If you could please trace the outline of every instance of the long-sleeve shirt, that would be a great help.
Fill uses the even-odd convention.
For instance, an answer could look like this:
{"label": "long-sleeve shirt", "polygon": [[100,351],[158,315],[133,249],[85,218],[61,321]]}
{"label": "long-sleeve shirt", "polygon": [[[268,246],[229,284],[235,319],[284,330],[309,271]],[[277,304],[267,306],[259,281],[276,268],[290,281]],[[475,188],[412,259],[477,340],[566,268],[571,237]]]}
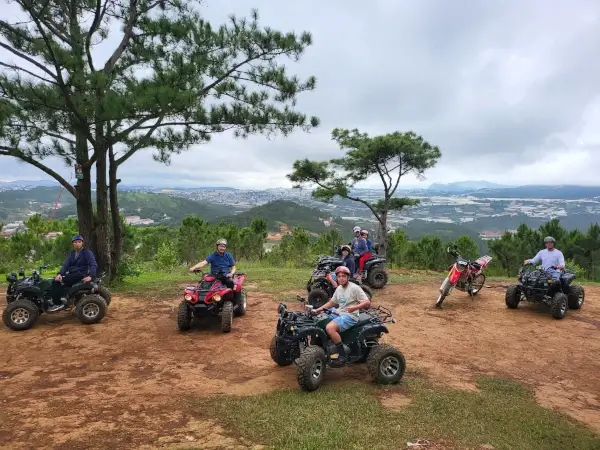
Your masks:
{"label": "long-sleeve shirt", "polygon": [[366,241],[368,252],[369,252],[373,253],[374,251],[371,241],[368,239],[366,239]]}
{"label": "long-sleeve shirt", "polygon": [[96,275],[98,266],[96,260],[92,251],[86,248],[82,248],[79,252],[73,251],[70,252],[58,273],[64,276],[68,272],[71,274],[76,274],[84,276],[90,275],[93,279]]}
{"label": "long-sleeve shirt", "polygon": [[355,274],[356,270],[356,266],[354,256],[351,254],[344,258],[344,265],[349,269],[351,276]]}
{"label": "long-sleeve shirt", "polygon": [[530,264],[535,264],[540,261],[544,270],[548,270],[551,266],[564,266],[565,264],[564,255],[560,250],[554,249],[551,252],[547,249],[543,249],[538,252],[534,258],[530,260]]}
{"label": "long-sleeve shirt", "polygon": [[351,248],[352,248],[353,253],[357,253],[361,256],[368,251],[367,244],[365,239],[361,237],[358,237],[353,239]]}

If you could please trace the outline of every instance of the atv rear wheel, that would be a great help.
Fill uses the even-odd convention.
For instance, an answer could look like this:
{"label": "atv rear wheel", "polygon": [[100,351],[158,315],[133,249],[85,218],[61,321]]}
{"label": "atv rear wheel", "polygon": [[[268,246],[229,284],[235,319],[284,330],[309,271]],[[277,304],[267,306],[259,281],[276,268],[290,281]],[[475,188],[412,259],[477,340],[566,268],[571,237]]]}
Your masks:
{"label": "atv rear wheel", "polygon": [[381,289],[387,284],[388,280],[388,276],[387,272],[384,268],[380,267],[374,267],[369,273],[367,279],[369,285],[375,289]]}
{"label": "atv rear wheel", "polygon": [[579,285],[570,285],[570,291],[568,297],[568,305],[569,309],[576,310],[580,309],[583,305],[585,300],[585,292],[583,287]]}
{"label": "atv rear wheel", "polygon": [[224,333],[230,332],[232,327],[233,311],[233,302],[229,301],[225,301],[222,308],[221,315],[221,328]]}
{"label": "atv rear wheel", "polygon": [[368,286],[362,285],[361,286],[361,287],[367,296],[369,300],[372,300],[373,294],[372,295],[372,291]]}
{"label": "atv rear wheel", "polygon": [[320,386],[325,376],[327,361],[327,357],[322,347],[311,345],[304,350],[296,361],[296,373],[298,383],[302,390],[310,392],[317,390]]}
{"label": "atv rear wheel", "polygon": [[321,289],[312,289],[307,298],[308,304],[313,306],[315,309],[320,307],[329,301],[329,296],[325,290]]}
{"label": "atv rear wheel", "polygon": [[191,328],[192,318],[192,314],[191,307],[186,301],[182,301],[179,305],[178,309],[177,318],[177,324],[180,331],[187,331]]}
{"label": "atv rear wheel", "polygon": [[505,295],[505,303],[508,308],[512,309],[516,309],[520,303],[521,293],[517,285],[512,285],[507,288]]}
{"label": "atv rear wheel", "polygon": [[94,324],[102,320],[105,314],[107,306],[104,298],[97,294],[85,294],[77,303],[75,312],[78,319],[84,324]]}
{"label": "atv rear wheel", "polygon": [[277,344],[277,337],[274,335],[270,343],[270,355],[272,359],[277,365],[282,367],[287,366],[293,363],[293,359],[285,357],[285,352],[279,350]]}
{"label": "atv rear wheel", "polygon": [[245,315],[247,310],[247,294],[245,289],[242,289],[238,294],[238,300],[237,305],[236,305],[234,310],[234,314],[236,317],[240,317]]}
{"label": "atv rear wheel", "polygon": [[558,292],[553,296],[551,309],[553,318],[559,320],[564,318],[567,312],[568,306],[568,299],[567,295],[561,292]]}
{"label": "atv rear wheel", "polygon": [[369,373],[376,382],[384,385],[395,384],[403,377],[406,367],[406,361],[404,355],[394,347],[388,344],[380,344],[370,349],[369,355],[366,362]]}
{"label": "atv rear wheel", "polygon": [[8,328],[14,331],[23,331],[32,328],[39,318],[39,309],[33,302],[27,299],[21,299],[8,304],[3,313],[3,322]]}
{"label": "atv rear wheel", "polygon": [[107,287],[103,286],[98,286],[98,294],[105,300],[106,306],[109,306],[111,301],[112,297],[111,293]]}

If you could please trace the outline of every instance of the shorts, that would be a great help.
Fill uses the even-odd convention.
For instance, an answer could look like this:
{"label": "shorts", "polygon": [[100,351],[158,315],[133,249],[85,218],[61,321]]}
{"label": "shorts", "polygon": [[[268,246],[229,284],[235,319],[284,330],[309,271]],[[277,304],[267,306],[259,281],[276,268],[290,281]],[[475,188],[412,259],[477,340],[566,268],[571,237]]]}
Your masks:
{"label": "shorts", "polygon": [[[340,315],[330,314],[328,315],[332,320],[335,323],[339,326],[341,333],[349,329],[359,322],[351,315],[347,313],[343,313]],[[331,311],[336,311],[336,308],[331,308]]]}

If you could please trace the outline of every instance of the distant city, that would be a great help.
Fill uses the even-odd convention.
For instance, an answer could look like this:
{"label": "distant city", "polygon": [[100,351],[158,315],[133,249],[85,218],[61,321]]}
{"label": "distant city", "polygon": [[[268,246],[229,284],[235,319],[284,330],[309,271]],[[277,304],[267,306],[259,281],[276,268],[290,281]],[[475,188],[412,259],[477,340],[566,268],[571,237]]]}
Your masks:
{"label": "distant city", "polygon": [[[420,199],[420,205],[397,212],[390,212],[388,222],[391,229],[402,227],[414,220],[459,225],[487,218],[486,224],[493,224],[495,219],[515,217],[521,217],[546,221],[555,218],[563,219],[567,217],[584,216],[588,219],[592,216],[600,216],[600,187],[570,186],[525,186],[519,187],[505,186],[479,181],[446,184],[435,184],[426,189],[405,190],[397,195]],[[323,221],[326,227],[333,216],[374,228],[376,222],[369,209],[360,203],[344,200],[337,200],[330,204],[314,201],[309,190],[278,188],[259,190],[249,190],[229,188],[159,188],[139,186],[123,186],[121,191],[156,193],[206,203],[225,206],[234,214],[277,200],[288,200],[323,211]],[[169,217],[154,219],[137,215],[132,211],[122,211],[130,225],[152,225],[167,221]],[[516,232],[513,227],[488,226],[477,231],[482,240],[498,239],[505,231]],[[56,187],[57,183],[43,182],[20,182],[0,183],[0,191],[29,189],[39,185]],[[52,208],[60,208],[61,204],[31,202],[25,216],[40,213]],[[381,191],[373,189],[356,190],[356,194],[367,201],[377,201],[381,196]],[[24,225],[22,220],[4,224],[3,235],[10,235]]]}

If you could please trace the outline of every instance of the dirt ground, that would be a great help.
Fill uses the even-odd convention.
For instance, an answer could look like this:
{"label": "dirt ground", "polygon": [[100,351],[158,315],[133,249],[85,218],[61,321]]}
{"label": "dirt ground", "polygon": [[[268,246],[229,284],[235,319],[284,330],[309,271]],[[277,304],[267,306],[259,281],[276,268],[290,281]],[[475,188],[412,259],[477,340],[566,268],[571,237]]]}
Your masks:
{"label": "dirt ground", "polygon": [[[265,295],[253,291],[249,296],[248,315],[234,319],[234,330],[229,334],[222,334],[217,325],[180,334],[175,323],[175,308],[179,300],[151,301],[115,297],[104,320],[97,325],[83,326],[70,314],[44,315],[33,329],[15,333],[0,325],[0,449],[81,449],[112,448],[143,449],[176,448],[181,445],[197,445],[209,449],[261,448],[250,443],[232,439],[217,425],[197,417],[187,399],[212,394],[248,395],[284,388],[297,388],[293,367],[279,368],[269,358],[268,344],[274,331],[277,302]],[[504,289],[499,283],[484,290],[473,301],[465,293],[453,292],[441,311],[430,307],[436,297],[437,283],[387,286],[375,294],[374,302],[393,307],[398,323],[390,326],[388,341],[394,343],[405,353],[410,370],[424,373],[433,379],[462,389],[475,389],[473,375],[488,374],[511,377],[534,386],[540,403],[567,413],[600,432],[600,363],[596,355],[600,354],[600,287],[586,287],[586,303],[581,311],[570,311],[564,320],[557,321],[540,305],[520,305],[518,310],[507,310],[503,300]],[[350,378],[370,382],[365,367],[360,366],[329,371],[326,382],[335,384]]]}

